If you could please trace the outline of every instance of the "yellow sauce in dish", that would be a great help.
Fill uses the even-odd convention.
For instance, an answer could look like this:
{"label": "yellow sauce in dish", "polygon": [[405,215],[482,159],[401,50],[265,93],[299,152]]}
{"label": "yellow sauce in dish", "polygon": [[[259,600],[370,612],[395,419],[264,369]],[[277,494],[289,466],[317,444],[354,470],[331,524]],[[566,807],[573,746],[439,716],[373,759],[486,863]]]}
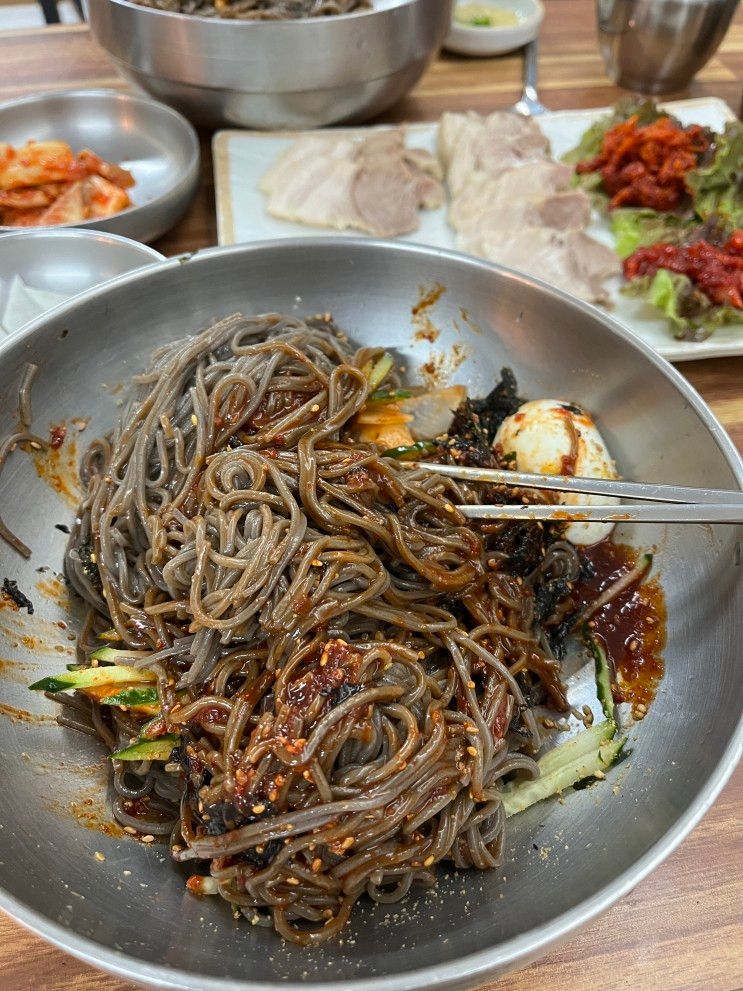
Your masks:
{"label": "yellow sauce in dish", "polygon": [[457,24],[468,27],[510,27],[519,24],[519,15],[514,11],[487,4],[469,2],[456,5],[454,19]]}

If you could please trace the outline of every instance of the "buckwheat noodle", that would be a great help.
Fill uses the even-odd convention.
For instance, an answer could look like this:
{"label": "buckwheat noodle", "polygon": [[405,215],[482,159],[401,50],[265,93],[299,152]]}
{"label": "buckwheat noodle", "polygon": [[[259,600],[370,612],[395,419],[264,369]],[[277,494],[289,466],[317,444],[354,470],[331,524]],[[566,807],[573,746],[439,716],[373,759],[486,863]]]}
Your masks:
{"label": "buckwheat noodle", "polygon": [[134,0],[137,4],[165,11],[209,17],[215,17],[240,20],[289,20],[343,15],[372,8],[371,0]]}
{"label": "buckwheat noodle", "polygon": [[[363,366],[382,352],[354,349],[329,321],[271,314],[249,318],[234,316],[157,351],[147,371],[135,378],[128,405],[114,434],[91,445],[81,464],[85,494],[66,554],[66,574],[91,611],[77,646],[84,659],[107,627],[132,656],[127,662],[155,672],[161,713],[147,731],[180,733],[181,743],[168,762],[114,763],[115,813],[124,826],[169,837],[172,856],[197,868],[191,891],[222,896],[234,910],[302,945],[321,943],[339,933],[360,895],[386,903],[402,898],[414,883],[434,884],[434,865],[446,860],[459,868],[491,869],[503,860],[504,820],[500,781],[516,769],[536,774],[532,757],[541,742],[528,691],[539,685],[557,706],[566,706],[556,663],[535,608],[534,583],[575,579],[579,561],[570,545],[542,536],[538,567],[522,576],[510,572],[505,544],[514,525],[469,523],[457,507],[483,497],[477,488],[384,458],[376,447],[350,441],[347,428],[370,391]],[[72,696],[63,697],[65,723],[101,736],[112,750],[136,738],[146,717]],[[551,623],[561,621],[561,607],[556,598]]]}

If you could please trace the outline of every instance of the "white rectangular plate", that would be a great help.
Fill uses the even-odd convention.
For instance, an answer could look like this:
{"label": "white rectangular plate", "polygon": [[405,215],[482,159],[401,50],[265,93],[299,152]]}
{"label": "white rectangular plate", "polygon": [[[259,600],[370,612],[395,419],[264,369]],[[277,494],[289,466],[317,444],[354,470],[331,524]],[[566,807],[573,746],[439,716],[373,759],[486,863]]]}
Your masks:
{"label": "white rectangular plate", "polygon": [[[257,132],[230,130],[216,133],[213,142],[219,244],[223,245],[313,235],[337,236],[337,232],[278,220],[267,213],[258,185],[261,178],[275,160],[302,132]],[[618,281],[610,287],[610,311],[625,328],[636,334],[669,360],[678,361],[743,354],[743,322],[718,329],[704,342],[696,343],[674,340],[666,321],[645,303],[620,294]],[[608,112],[608,108],[552,112],[538,118],[538,122],[551,143],[553,156],[558,158],[578,144],[585,130],[599,117]],[[736,117],[725,102],[715,97],[671,102],[665,105],[685,124],[698,123],[718,131]],[[437,247],[455,248],[454,233],[448,225],[445,207],[435,211],[421,211],[419,229],[402,239]],[[408,143],[435,152],[437,126],[436,122],[407,125]],[[611,247],[613,241],[608,223],[597,214],[588,232]],[[331,132],[364,135],[370,128],[356,128]]]}

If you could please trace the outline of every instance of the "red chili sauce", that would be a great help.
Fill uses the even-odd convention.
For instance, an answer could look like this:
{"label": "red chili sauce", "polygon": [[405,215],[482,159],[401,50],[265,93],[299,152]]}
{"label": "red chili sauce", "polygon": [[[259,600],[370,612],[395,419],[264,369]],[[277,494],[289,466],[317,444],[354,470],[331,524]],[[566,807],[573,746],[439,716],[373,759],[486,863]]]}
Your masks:
{"label": "red chili sauce", "polygon": [[721,248],[702,240],[686,245],[677,245],[661,243],[639,249],[624,260],[623,267],[625,277],[630,280],[645,275],[654,275],[660,268],[687,276],[695,286],[717,305],[728,305],[743,310],[743,229],[738,228]]}
{"label": "red chili sauce", "polygon": [[[592,616],[589,622],[592,634],[603,644],[613,667],[612,687],[615,701],[632,703],[636,715],[642,715],[654,698],[664,672],[662,653],[666,640],[666,609],[663,591],[657,579],[630,587]],[[581,556],[593,566],[595,573],[593,577],[576,584],[574,592],[580,606],[593,600],[635,565],[638,554],[633,548],[606,540],[598,544],[581,550]]]}

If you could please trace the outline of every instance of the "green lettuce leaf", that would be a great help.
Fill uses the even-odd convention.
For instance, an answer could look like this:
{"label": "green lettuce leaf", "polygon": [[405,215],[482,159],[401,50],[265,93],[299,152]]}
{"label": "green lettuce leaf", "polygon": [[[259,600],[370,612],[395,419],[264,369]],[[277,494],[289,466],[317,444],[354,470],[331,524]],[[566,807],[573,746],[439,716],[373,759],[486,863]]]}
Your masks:
{"label": "green lettuce leaf", "polygon": [[720,217],[734,228],[743,226],[743,123],[736,121],[727,124],[724,132],[716,138],[716,154],[711,163],[687,173],[686,183],[692,193],[695,212],[703,221],[713,215]]}
{"label": "green lettuce leaf", "polygon": [[698,342],[707,339],[717,327],[732,323],[743,323],[743,311],[728,305],[721,306],[713,303],[704,293],[697,289],[687,276],[660,268],[653,276],[645,276],[633,280],[621,290],[626,294],[643,298],[662,312],[670,321],[674,335],[678,339]]}
{"label": "green lettuce leaf", "polygon": [[685,217],[671,213],[662,213],[646,208],[620,208],[611,212],[610,216],[615,242],[615,249],[620,258],[624,259],[640,247],[651,245],[659,242],[676,243],[681,241],[693,222],[693,218]]}

